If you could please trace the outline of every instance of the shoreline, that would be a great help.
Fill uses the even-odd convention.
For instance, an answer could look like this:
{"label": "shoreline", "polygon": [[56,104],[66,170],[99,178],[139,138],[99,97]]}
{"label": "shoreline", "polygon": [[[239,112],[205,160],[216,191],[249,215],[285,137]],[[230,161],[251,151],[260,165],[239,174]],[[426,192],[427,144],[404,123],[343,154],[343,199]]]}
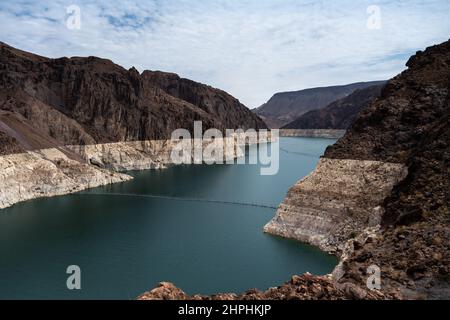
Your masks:
{"label": "shoreline", "polygon": [[[143,141],[120,142],[80,146],[72,145],[24,152],[0,156],[0,210],[10,207],[17,203],[34,199],[66,195],[101,186],[128,181],[134,177],[120,172],[138,170],[158,170],[174,164],[171,159],[172,148],[180,141],[174,140],[147,140]],[[204,159],[213,161],[220,160],[235,159],[241,157],[244,152],[236,142],[238,137],[226,137],[216,141],[220,147],[223,147],[223,154],[221,158],[211,159]],[[260,144],[272,142],[274,138],[266,136],[255,142],[249,142],[245,144],[256,143]],[[203,140],[203,148],[212,144],[209,140]],[[189,150],[186,154],[191,153],[191,159],[194,159],[193,150]],[[73,154],[79,158],[74,160]]]}
{"label": "shoreline", "polygon": [[[274,217],[264,228],[265,233],[311,245],[327,254],[335,256],[338,260],[332,273],[318,277],[327,278],[332,283],[337,285],[346,258],[352,254],[352,239],[361,238],[365,234],[369,234],[363,241],[370,237],[376,237],[376,233],[382,213],[378,207],[394,185],[407,174],[403,165],[372,161],[341,160],[322,158],[312,173],[292,186],[283,201],[279,206]],[[10,187],[1,188],[10,196],[0,198],[0,209],[8,207],[20,202],[45,197],[61,196],[104,185],[128,181],[134,178],[117,172],[125,170],[147,170],[162,169],[170,165],[170,151],[173,145],[169,140],[112,143],[86,146],[65,146],[70,150],[83,158],[87,162],[83,163],[68,158],[62,151],[55,149],[48,149],[0,157],[0,173],[3,177],[2,182],[20,181],[18,190]],[[331,214],[331,223],[323,223],[326,219],[320,214],[314,216],[309,210],[314,206],[328,216],[335,210],[347,213],[339,202],[342,197],[346,201],[359,200],[350,205],[352,212],[360,210],[364,214],[370,213],[372,217],[369,223],[355,221],[352,215],[339,222],[339,217]],[[338,224],[344,230],[349,224],[351,216],[351,229],[342,233],[329,231]],[[237,148],[229,149],[224,147],[224,155],[238,157]],[[357,205],[365,205],[372,204],[368,213]],[[372,192],[367,192],[367,186],[373,182],[378,182],[372,186]],[[342,187],[341,181],[346,185],[336,193],[336,183]],[[332,202],[332,207],[319,207],[324,203]],[[312,202],[303,207],[306,198]],[[348,235],[357,232],[353,238]],[[35,173],[31,175],[25,168]],[[329,200],[324,201],[323,195]],[[314,194],[320,194],[315,199]],[[302,214],[298,213],[307,210]]]}
{"label": "shoreline", "polygon": [[338,139],[342,138],[345,134],[347,130],[325,129],[280,129],[280,137],[300,137],[321,138]]}

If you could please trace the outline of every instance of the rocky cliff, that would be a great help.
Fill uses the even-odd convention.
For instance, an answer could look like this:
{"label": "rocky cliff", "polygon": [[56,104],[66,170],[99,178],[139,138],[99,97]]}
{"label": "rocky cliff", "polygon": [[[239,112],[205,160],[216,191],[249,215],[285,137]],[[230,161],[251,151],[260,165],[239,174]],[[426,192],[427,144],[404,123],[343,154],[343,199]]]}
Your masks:
{"label": "rocky cliff", "polygon": [[199,108],[209,114],[213,115],[219,120],[223,127],[230,129],[239,127],[245,130],[251,128],[257,129],[266,128],[265,124],[261,119],[242,104],[238,100],[222,90],[216,89],[209,86],[198,83],[188,79],[181,78],[175,74],[156,71],[144,71],[142,75],[145,82],[150,85],[161,89],[166,93],[176,98],[187,102]]}
{"label": "rocky cliff", "polygon": [[363,275],[358,271],[373,263],[379,266],[385,274],[384,285],[386,290],[399,290],[402,295],[409,298],[450,298],[450,292],[450,168],[450,40],[440,45],[431,47],[423,52],[419,52],[407,62],[409,69],[389,82],[379,101],[370,105],[358,118],[347,135],[326,152],[326,157],[336,159],[348,158],[377,160],[400,163],[408,167],[409,173],[403,181],[395,186],[393,191],[383,202],[384,213],[381,222],[382,228],[376,242],[357,244],[357,250],[345,260],[341,281],[358,281]]}
{"label": "rocky cliff", "polygon": [[10,206],[18,202],[43,197],[48,197],[62,195],[77,192],[89,188],[97,187],[102,185],[116,183],[133,179],[127,175],[113,172],[102,169],[68,158],[64,153],[57,149],[42,149],[31,152],[7,155],[0,157],[0,209]]}
{"label": "rocky cliff", "polygon": [[322,158],[314,172],[291,188],[287,196],[278,209],[276,217],[263,228],[265,232],[309,243],[319,247],[323,250],[335,254],[341,254],[347,241],[368,228],[373,228],[379,226],[382,219],[383,210],[380,205],[391,192],[393,187],[407,176],[407,169],[404,165],[377,161],[339,160]]}
{"label": "rocky cliff", "polygon": [[[404,297],[423,297],[436,298],[450,296],[449,275],[450,255],[449,195],[450,185],[449,165],[450,103],[449,97],[450,79],[450,41],[415,54],[407,63],[408,70],[391,80],[383,90],[379,98],[362,111],[345,136],[327,150],[317,170],[291,190],[279,210],[275,219],[266,227],[266,231],[277,234],[286,233],[285,228],[289,231],[288,235],[320,245],[324,242],[340,246],[344,250],[343,261],[334,275],[341,281],[363,285],[367,266],[378,265],[383,272],[383,290],[390,293],[395,292]],[[361,229],[375,227],[370,221],[375,211],[380,211],[378,226],[371,241],[355,242],[351,231],[361,235]],[[323,192],[321,185],[333,176],[335,169],[341,172]],[[348,181],[344,172],[349,161],[359,167],[351,169]],[[360,185],[361,189],[355,192],[348,192],[350,184],[352,189]],[[352,202],[359,199],[364,200],[360,208]],[[310,180],[317,181],[316,186],[308,189]],[[304,201],[297,201],[311,193],[315,195]],[[331,218],[337,214],[340,218],[339,224]],[[322,174],[324,162],[330,167]],[[343,231],[349,228],[347,236],[342,237]],[[365,167],[366,162],[377,165]],[[356,229],[353,224],[363,222]],[[350,208],[341,210],[343,204]],[[317,196],[321,203],[313,201]],[[324,215],[329,222],[323,222]],[[333,195],[331,202],[326,200]]]}
{"label": "rocky cliff", "polygon": [[265,120],[269,127],[274,128],[280,128],[290,123],[309,111],[321,109],[327,107],[330,103],[348,96],[356,90],[384,83],[384,81],[376,81],[374,82],[367,82],[357,83],[341,86],[335,86],[319,88],[313,88],[299,91],[278,93],[273,96],[269,101],[260,107],[254,110],[255,113]]}
{"label": "rocky cliff", "polygon": [[332,103],[325,108],[311,111],[301,116],[297,119],[283,127],[282,129],[329,129],[346,130],[352,123],[360,111],[371,102],[380,96],[381,91],[385,84],[381,84],[362,89],[357,90],[348,96]]}
{"label": "rocky cliff", "polygon": [[[0,110],[11,113],[20,118],[21,124],[16,122],[8,124],[11,131],[15,131],[24,138],[20,143],[26,142],[27,135],[21,133],[24,126],[28,125],[45,136],[63,145],[79,145],[125,141],[140,141],[170,138],[171,131],[180,128],[192,129],[194,121],[202,121],[204,129],[266,128],[265,123],[227,93],[171,74],[147,71],[141,74],[134,68],[127,70],[108,60],[92,57],[84,58],[76,57],[70,58],[50,59],[21,51],[0,42]],[[46,141],[41,141],[43,146],[54,147]]]}
{"label": "rocky cliff", "polygon": [[[104,169],[116,171],[161,168],[171,163],[170,154],[173,142],[170,138],[173,130],[183,128],[193,131],[194,121],[202,121],[203,130],[214,128],[221,130],[230,129],[266,129],[265,123],[237,100],[223,91],[167,73],[146,71],[142,75],[134,68],[127,70],[108,60],[95,57],[50,59],[16,49],[0,42],[0,209],[18,202],[39,197],[59,195],[105,184],[128,180],[132,177],[109,172]],[[224,157],[238,157],[240,149],[231,147],[225,139],[217,143],[223,143]]]}
{"label": "rocky cliff", "polygon": [[[390,81],[382,91],[381,96],[361,112],[344,137],[328,149],[315,171],[292,188],[279,208],[275,217],[265,228],[266,232],[308,242],[339,255],[341,260],[332,275],[331,288],[351,293],[344,298],[375,298],[372,294],[380,294],[382,298],[407,299],[448,299],[450,295],[450,125],[450,40],[417,53],[407,62],[408,69]],[[233,299],[248,297],[252,299],[277,297],[303,299],[321,299],[313,293],[302,296],[298,292],[307,292],[304,281],[319,289],[323,278],[303,276],[298,284],[291,282],[277,288],[270,289],[271,295],[259,292],[255,295],[227,295]],[[367,286],[369,267],[379,268],[381,272],[381,291],[370,291]],[[144,295],[146,299],[161,298],[161,289]],[[326,298],[331,289],[322,287],[319,291]]]}

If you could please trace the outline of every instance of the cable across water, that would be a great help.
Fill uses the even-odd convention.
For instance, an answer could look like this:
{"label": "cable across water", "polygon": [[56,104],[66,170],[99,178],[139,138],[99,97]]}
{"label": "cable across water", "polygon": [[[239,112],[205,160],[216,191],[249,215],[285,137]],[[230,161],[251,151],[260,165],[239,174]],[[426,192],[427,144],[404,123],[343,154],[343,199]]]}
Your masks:
{"label": "cable across water", "polygon": [[301,152],[293,151],[282,148],[280,148],[280,150],[286,153],[290,154],[294,154],[304,156],[317,158],[318,156],[317,154],[313,154]]}
{"label": "cable across water", "polygon": [[76,193],[79,195],[83,195],[92,196],[96,195],[105,196],[114,196],[131,197],[144,198],[161,199],[181,201],[194,202],[214,203],[234,205],[247,206],[265,208],[273,209],[277,209],[279,208],[272,205],[257,203],[248,202],[232,201],[221,200],[213,199],[195,198],[183,197],[170,196],[162,195],[140,194],[124,193],[99,193]]}

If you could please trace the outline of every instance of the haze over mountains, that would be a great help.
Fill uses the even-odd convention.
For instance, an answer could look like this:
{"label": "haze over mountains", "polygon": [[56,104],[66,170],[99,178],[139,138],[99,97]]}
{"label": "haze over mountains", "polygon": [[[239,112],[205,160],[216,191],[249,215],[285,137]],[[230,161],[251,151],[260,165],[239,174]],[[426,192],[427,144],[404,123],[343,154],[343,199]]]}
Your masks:
{"label": "haze over mountains", "polygon": [[375,81],[371,82],[365,82],[355,83],[347,85],[315,88],[312,88],[298,91],[277,93],[266,103],[253,111],[263,119],[270,128],[280,128],[290,123],[309,111],[321,109],[326,107],[331,103],[347,96],[359,89],[364,89],[371,86],[384,84],[386,81]]}

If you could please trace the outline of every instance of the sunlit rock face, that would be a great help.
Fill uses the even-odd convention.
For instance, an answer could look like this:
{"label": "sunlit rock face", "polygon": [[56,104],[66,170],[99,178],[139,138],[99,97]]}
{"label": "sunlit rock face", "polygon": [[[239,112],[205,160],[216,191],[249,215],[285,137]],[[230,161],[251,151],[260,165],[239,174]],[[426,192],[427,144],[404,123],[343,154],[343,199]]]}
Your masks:
{"label": "sunlit rock face", "polygon": [[126,181],[132,179],[130,176],[101,169],[69,158],[63,153],[57,149],[45,149],[34,152],[15,154],[0,157],[0,209],[8,207],[18,202],[43,197],[48,197],[77,192],[86,189],[108,184]]}
{"label": "sunlit rock face", "polygon": [[274,219],[264,227],[264,231],[273,234],[310,243],[332,253],[340,253],[346,241],[363,231],[365,228],[378,226],[381,221],[383,211],[380,206],[396,184],[405,178],[407,171],[405,165],[370,161],[348,160],[339,160],[322,158],[314,172],[291,188],[287,196],[280,206]]}

